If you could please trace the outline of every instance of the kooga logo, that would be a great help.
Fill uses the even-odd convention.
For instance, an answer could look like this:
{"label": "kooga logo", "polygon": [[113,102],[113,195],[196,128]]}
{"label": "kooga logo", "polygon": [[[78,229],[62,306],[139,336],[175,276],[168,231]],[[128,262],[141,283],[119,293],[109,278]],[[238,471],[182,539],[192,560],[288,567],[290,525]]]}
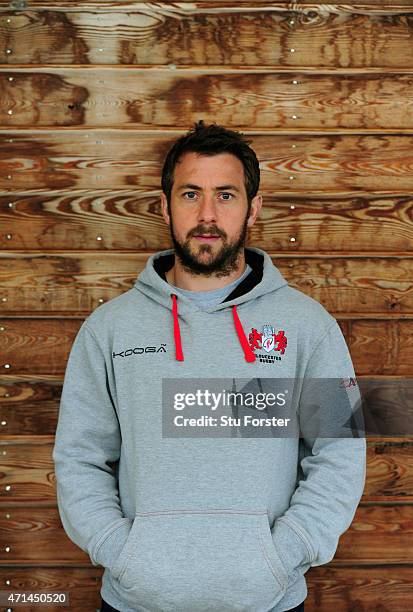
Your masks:
{"label": "kooga logo", "polygon": [[166,352],[165,345],[167,344],[163,343],[158,347],[154,346],[138,347],[127,349],[117,353],[113,351],[112,355],[113,359],[117,357],[123,357],[121,358],[127,357],[133,355],[140,355],[146,353],[153,353]]}

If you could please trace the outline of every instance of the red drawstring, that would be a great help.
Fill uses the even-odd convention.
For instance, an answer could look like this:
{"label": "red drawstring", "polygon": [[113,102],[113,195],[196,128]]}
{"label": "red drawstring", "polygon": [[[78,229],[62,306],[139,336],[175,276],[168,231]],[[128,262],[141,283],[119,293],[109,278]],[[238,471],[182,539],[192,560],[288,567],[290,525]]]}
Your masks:
{"label": "red drawstring", "polygon": [[236,305],[233,305],[232,310],[234,321],[235,326],[238,336],[240,342],[244,352],[244,357],[247,362],[254,362],[256,358],[255,355],[250,346],[245,335],[244,331],[237,312]]}
{"label": "red drawstring", "polygon": [[[241,346],[244,352],[244,357],[247,362],[254,362],[256,358],[254,353],[251,348],[246,337],[241,323],[236,309],[236,305],[233,305],[232,310],[235,326]],[[176,294],[171,294],[172,302],[172,308],[174,327],[175,353],[176,360],[183,361],[184,359],[182,348],[180,330],[178,317],[177,296]]]}
{"label": "red drawstring", "polygon": [[184,359],[182,348],[178,316],[177,299],[176,294],[171,294],[173,304],[172,305],[172,310],[174,321],[174,332],[175,348],[175,352],[176,360],[183,361]]}

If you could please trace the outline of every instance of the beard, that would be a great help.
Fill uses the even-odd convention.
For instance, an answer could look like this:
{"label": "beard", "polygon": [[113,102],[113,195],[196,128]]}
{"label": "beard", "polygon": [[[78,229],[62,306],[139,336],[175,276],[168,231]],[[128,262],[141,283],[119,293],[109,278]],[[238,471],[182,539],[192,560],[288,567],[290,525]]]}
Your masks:
{"label": "beard", "polygon": [[[175,254],[179,259],[182,266],[186,271],[194,275],[203,275],[208,277],[214,275],[217,277],[227,276],[238,268],[238,261],[240,252],[244,248],[248,229],[247,223],[249,215],[249,208],[238,236],[231,243],[228,240],[227,234],[215,225],[208,227],[202,224],[197,226],[188,232],[186,240],[183,242],[179,241],[175,233],[174,229],[172,216],[170,214],[170,231],[175,250]],[[213,246],[210,244],[200,244],[197,254],[192,251],[190,241],[192,236],[202,234],[214,234],[220,236],[222,240],[222,245],[213,257]],[[206,262],[202,261],[201,257],[203,253],[210,253],[211,255]]]}

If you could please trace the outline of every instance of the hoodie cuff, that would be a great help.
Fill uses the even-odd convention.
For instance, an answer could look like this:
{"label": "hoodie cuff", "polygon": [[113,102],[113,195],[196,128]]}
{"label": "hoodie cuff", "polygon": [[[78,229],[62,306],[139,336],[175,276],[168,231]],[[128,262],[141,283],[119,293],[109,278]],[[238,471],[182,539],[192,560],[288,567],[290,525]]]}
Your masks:
{"label": "hoodie cuff", "polygon": [[315,556],[311,544],[307,542],[298,533],[295,528],[291,527],[289,522],[281,518],[275,521],[272,531],[273,542],[276,549],[283,562],[288,575],[290,578],[295,574],[298,567],[304,564],[306,565],[305,572],[308,567]]}
{"label": "hoodie cuff", "polygon": [[113,566],[117,559],[129,536],[133,521],[126,517],[115,527],[109,533],[97,547],[94,555],[96,562],[92,563],[95,565],[101,565],[110,569]]}

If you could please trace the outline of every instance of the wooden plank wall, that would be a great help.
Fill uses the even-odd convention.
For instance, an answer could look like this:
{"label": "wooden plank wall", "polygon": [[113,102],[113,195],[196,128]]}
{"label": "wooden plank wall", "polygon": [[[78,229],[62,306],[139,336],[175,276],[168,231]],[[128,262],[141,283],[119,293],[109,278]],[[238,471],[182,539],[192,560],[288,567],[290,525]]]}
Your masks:
{"label": "wooden plank wall", "polygon": [[[266,248],[290,283],[323,303],[340,321],[359,377],[405,379],[413,370],[413,1],[382,2],[378,0],[318,4],[247,1],[121,2],[14,0],[0,3],[0,340],[1,504],[0,588],[70,590],[72,611],[93,612],[99,607],[101,568],[91,566],[89,558],[65,536],[58,514],[51,454],[62,382],[69,350],[84,317],[103,302],[129,289],[150,253],[170,246],[168,231],[160,216],[160,168],[170,142],[201,118],[249,133],[260,160],[265,206],[260,220],[250,232],[249,243]],[[367,486],[350,530],[342,537],[334,561],[308,572],[307,612],[402,610],[413,608],[413,438],[369,438]]]}

